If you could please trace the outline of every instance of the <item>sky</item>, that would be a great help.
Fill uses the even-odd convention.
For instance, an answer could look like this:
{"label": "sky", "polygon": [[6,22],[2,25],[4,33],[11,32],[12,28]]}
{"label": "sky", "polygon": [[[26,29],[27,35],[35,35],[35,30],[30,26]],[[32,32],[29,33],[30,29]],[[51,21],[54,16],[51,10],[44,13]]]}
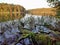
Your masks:
{"label": "sky", "polygon": [[17,4],[21,5],[26,8],[26,10],[30,9],[41,8],[49,8],[48,4],[46,0],[0,0],[0,3],[5,3],[14,4],[18,5]]}

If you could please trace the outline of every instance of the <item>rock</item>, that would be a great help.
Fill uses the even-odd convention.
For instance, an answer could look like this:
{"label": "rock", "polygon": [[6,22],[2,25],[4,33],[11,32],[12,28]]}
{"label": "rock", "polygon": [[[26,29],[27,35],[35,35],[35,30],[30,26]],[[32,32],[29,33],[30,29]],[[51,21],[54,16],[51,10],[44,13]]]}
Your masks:
{"label": "rock", "polygon": [[27,23],[24,27],[24,28],[29,29],[30,29],[30,25],[28,24]]}
{"label": "rock", "polygon": [[44,31],[43,32],[48,34],[49,33],[52,31],[47,28],[43,26],[42,25],[40,29]]}
{"label": "rock", "polygon": [[25,45],[29,45],[30,43],[30,39],[26,38],[24,40]]}
{"label": "rock", "polygon": [[3,44],[5,39],[3,34],[0,34],[0,44]]}
{"label": "rock", "polygon": [[21,43],[17,43],[16,45],[23,45]]}

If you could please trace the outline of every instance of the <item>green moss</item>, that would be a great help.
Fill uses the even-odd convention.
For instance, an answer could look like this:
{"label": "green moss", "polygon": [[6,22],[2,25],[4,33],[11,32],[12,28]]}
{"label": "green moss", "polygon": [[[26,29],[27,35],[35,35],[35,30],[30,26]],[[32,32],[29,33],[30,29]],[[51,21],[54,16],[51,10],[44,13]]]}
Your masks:
{"label": "green moss", "polygon": [[57,12],[57,16],[60,16],[60,10],[58,11]]}
{"label": "green moss", "polygon": [[56,42],[56,45],[60,45],[60,42]]}
{"label": "green moss", "polygon": [[32,32],[28,30],[23,29],[25,30],[22,29],[21,32],[24,34],[28,34]]}
{"label": "green moss", "polygon": [[46,45],[51,45],[50,37],[44,34],[38,34],[35,36],[35,40],[40,43],[41,42],[45,44]]}
{"label": "green moss", "polygon": [[53,31],[57,34],[60,34],[60,32],[56,31]]}
{"label": "green moss", "polygon": [[46,41],[46,37],[48,37],[44,34],[38,34],[34,37],[38,40]]}

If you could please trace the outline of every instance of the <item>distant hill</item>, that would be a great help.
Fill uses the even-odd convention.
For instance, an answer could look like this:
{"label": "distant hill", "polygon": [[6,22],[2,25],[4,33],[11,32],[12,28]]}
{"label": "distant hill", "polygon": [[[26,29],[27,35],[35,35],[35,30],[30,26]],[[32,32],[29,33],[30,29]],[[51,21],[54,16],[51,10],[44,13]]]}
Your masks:
{"label": "distant hill", "polygon": [[56,8],[36,8],[38,9],[33,9],[27,10],[27,13],[34,15],[38,15],[38,16],[42,15],[42,16],[46,15],[46,16],[50,15],[54,16],[58,13],[56,13]]}

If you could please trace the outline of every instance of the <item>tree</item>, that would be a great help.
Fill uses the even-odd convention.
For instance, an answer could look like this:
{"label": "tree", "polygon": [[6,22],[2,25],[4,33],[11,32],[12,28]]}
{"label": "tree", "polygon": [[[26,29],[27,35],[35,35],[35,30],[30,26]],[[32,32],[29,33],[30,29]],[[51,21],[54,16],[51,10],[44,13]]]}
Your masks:
{"label": "tree", "polygon": [[47,0],[47,2],[51,5],[49,6],[56,7],[60,7],[60,0]]}
{"label": "tree", "polygon": [[55,8],[56,8],[56,14],[59,18],[60,14],[60,0],[47,0],[47,1],[50,5],[51,6]]}

